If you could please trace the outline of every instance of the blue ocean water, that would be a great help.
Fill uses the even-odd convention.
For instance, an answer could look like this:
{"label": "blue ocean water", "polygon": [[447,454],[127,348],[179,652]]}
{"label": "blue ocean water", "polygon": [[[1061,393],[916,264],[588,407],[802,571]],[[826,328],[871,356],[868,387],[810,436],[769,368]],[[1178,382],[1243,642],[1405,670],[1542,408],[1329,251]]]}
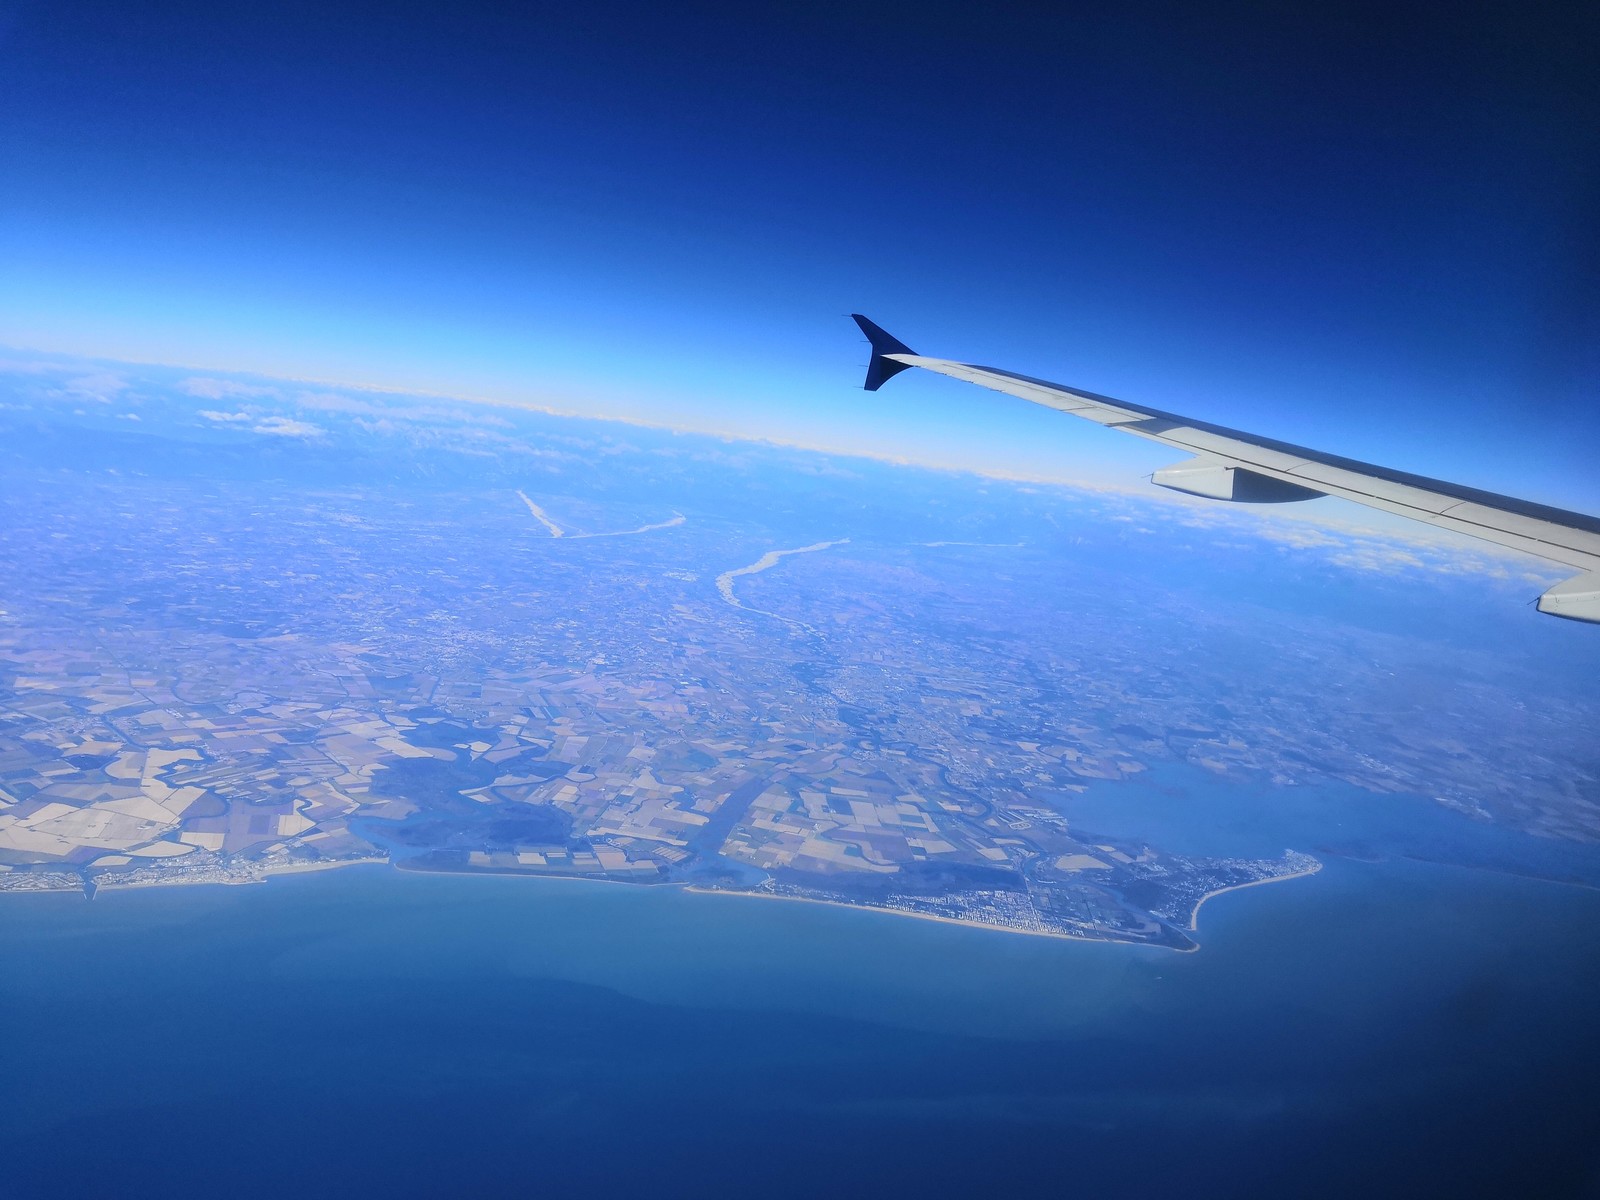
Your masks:
{"label": "blue ocean water", "polygon": [[1558,838],[1533,836],[1483,819],[1469,818],[1429,798],[1402,794],[1378,794],[1347,785],[1284,787],[1240,784],[1183,763],[1163,763],[1143,775],[1137,788],[1102,784],[1066,801],[1064,810],[1081,837],[1096,832],[1150,844],[1169,852],[1200,856],[1272,857],[1289,847],[1318,856],[1380,861],[1398,858],[1473,866],[1600,888],[1600,853],[1594,845]]}
{"label": "blue ocean water", "polygon": [[1178,1195],[1588,1195],[1600,1180],[1600,1033],[1593,1002],[1600,989],[1600,892],[1397,857],[1376,863],[1334,856],[1318,876],[1219,896],[1205,907],[1199,954],[1002,934],[818,905],[570,881],[405,874],[376,866],[274,880],[264,886],[0,898],[0,1193],[10,1197],[727,1195],[816,1196]]}

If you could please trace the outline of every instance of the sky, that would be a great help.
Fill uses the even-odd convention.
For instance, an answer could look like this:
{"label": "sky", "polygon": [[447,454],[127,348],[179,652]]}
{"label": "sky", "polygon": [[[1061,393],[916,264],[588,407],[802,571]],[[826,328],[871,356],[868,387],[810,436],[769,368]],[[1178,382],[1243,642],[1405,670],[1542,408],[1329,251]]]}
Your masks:
{"label": "sky", "polygon": [[506,5],[0,2],[0,345],[42,351],[476,397],[1038,477],[1129,479],[1171,460],[1172,453],[948,380],[913,372],[870,396],[859,389],[867,349],[847,314],[863,311],[920,352],[994,365],[1372,461],[1594,513],[1600,508],[1600,9],[1583,4],[1051,5],[584,3]]}

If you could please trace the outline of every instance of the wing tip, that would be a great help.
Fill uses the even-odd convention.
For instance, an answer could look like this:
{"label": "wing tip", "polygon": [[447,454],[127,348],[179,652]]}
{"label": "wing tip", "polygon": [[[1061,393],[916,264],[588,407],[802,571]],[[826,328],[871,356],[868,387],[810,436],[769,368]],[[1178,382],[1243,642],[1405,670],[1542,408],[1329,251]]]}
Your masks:
{"label": "wing tip", "polygon": [[909,368],[909,364],[896,362],[885,356],[893,354],[916,354],[907,345],[895,338],[862,314],[856,313],[852,317],[872,345],[872,354],[863,388],[868,391],[876,391],[893,376]]}

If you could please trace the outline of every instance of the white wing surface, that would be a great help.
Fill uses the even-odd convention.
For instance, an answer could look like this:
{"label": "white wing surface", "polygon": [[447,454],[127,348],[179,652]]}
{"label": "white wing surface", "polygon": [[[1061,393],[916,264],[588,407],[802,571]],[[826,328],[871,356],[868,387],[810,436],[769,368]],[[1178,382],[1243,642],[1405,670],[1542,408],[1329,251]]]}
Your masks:
{"label": "white wing surface", "polygon": [[1600,518],[1381,467],[1172,414],[999,369],[918,355],[863,316],[854,317],[873,345],[865,388],[874,391],[897,373],[914,366],[975,384],[1183,450],[1194,457],[1153,473],[1152,482],[1171,489],[1218,500],[1271,504],[1333,495],[1578,568],[1583,573],[1552,588],[1538,599],[1539,612],[1600,624]]}

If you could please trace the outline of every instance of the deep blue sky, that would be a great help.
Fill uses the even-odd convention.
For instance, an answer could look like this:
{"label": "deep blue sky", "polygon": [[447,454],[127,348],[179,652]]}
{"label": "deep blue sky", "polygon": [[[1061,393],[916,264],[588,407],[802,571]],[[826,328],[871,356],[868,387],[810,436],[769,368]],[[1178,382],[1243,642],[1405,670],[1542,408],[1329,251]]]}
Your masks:
{"label": "deep blue sky", "polygon": [[856,390],[866,351],[845,314],[860,309],[925,353],[975,359],[1382,462],[1600,511],[1600,14],[1593,5],[1051,5],[1002,9],[884,4],[454,6],[29,2],[0,10],[0,341],[8,345],[487,396],[993,468],[1132,478],[1171,454],[947,381],[907,375],[873,397]]}

